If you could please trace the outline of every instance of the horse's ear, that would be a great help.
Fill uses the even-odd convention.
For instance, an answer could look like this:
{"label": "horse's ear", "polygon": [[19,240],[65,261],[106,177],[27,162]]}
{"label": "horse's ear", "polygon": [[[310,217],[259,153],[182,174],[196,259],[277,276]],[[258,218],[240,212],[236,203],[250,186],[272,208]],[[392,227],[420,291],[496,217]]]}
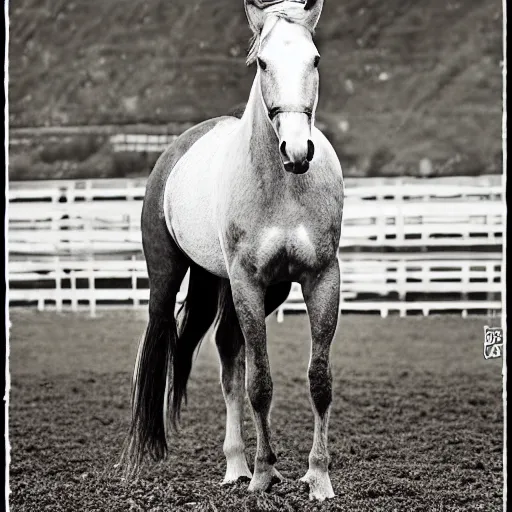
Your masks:
{"label": "horse's ear", "polygon": [[324,0],[307,0],[304,8],[307,13],[306,23],[308,27],[313,32],[318,22],[323,8]]}
{"label": "horse's ear", "polygon": [[250,27],[255,34],[259,34],[263,27],[266,17],[267,12],[273,12],[273,10],[266,11],[266,9],[277,4],[284,4],[284,6],[280,6],[279,12],[282,9],[285,13],[289,9],[292,19],[297,18],[313,33],[321,14],[324,0],[244,0],[245,10]]}
{"label": "horse's ear", "polygon": [[259,0],[244,0],[245,9],[247,18],[251,29],[255,34],[259,34],[263,27],[266,15],[263,9],[264,6],[262,4]]}

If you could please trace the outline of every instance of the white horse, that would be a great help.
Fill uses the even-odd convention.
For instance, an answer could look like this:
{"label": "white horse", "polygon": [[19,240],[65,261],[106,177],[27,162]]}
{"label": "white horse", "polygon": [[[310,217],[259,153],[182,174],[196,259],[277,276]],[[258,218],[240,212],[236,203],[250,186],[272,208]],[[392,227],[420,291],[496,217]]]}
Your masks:
{"label": "white horse", "polygon": [[[281,476],[276,469],[269,420],[273,386],[269,367],[265,318],[287,298],[292,282],[300,282],[310,319],[312,347],[308,373],[314,417],[314,437],[307,474],[301,479],[309,484],[311,498],[323,500],[334,496],[328,472],[327,430],[332,393],[330,362],[330,348],[338,321],[340,286],[338,254],[343,204],[343,180],[339,161],[331,145],[314,124],[318,93],[320,57],[311,37],[323,7],[323,0],[245,0],[246,14],[254,35],[247,63],[257,62],[257,70],[246,108],[241,118],[227,116],[206,121],[185,132],[162,154],[148,180],[142,215],[143,244],[150,282],[149,323],[139,349],[134,376],[131,428],[126,452],[131,470],[138,467],[146,453],[158,460],[166,456],[167,417],[176,427],[195,350],[213,323],[221,364],[221,381],[227,412],[224,451],[227,463],[224,484],[245,477],[250,479],[249,491],[266,490]],[[258,438],[253,473],[246,462],[243,432],[243,405],[246,390],[252,409]],[[174,314],[177,293],[187,270],[191,269],[188,296],[176,322]]]}

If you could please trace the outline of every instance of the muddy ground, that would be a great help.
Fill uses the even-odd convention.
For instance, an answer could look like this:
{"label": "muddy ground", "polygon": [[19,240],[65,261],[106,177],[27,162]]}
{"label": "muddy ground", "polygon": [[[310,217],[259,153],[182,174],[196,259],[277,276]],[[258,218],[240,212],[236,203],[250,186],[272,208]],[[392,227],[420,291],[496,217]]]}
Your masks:
{"label": "muddy ground", "polygon": [[[127,483],[112,475],[129,422],[129,396],[132,367],[138,339],[144,328],[144,312],[100,312],[96,320],[83,315],[11,310],[11,350],[10,441],[12,446],[10,472],[10,508],[14,511],[300,511],[304,510],[347,511],[502,511],[502,447],[503,429],[501,360],[483,360],[483,325],[499,325],[498,319],[449,317],[407,318],[360,316],[343,316],[332,353],[334,396],[329,435],[332,460],[331,479],[337,497],[321,505],[309,502],[306,487],[297,481],[306,471],[314,424],[307,395],[308,325],[305,316],[287,316],[283,325],[269,320],[269,349],[274,381],[274,402],[272,421],[278,468],[288,480],[275,486],[269,493],[248,494],[246,482],[226,487],[220,486],[224,471],[222,448],[225,412],[218,377],[218,362],[213,344],[206,340],[194,367],[180,437],[173,439],[171,453],[166,463],[146,465],[138,481]],[[248,410],[246,418],[249,457],[254,456],[255,434]]]}

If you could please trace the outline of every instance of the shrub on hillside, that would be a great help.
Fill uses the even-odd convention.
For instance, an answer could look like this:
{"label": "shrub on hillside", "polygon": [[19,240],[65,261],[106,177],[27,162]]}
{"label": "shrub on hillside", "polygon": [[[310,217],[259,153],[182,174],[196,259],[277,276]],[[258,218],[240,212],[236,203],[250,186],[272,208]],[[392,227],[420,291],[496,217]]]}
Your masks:
{"label": "shrub on hillside", "polygon": [[501,174],[503,173],[503,150],[501,149],[493,153],[494,154],[491,163],[489,167],[489,171],[490,173]]}
{"label": "shrub on hillside", "polygon": [[466,176],[476,176],[487,173],[485,172],[489,167],[481,158],[478,153],[470,151],[468,155],[462,155],[458,154],[446,161],[436,170],[439,175]]}
{"label": "shrub on hillside", "polygon": [[113,176],[118,178],[135,175],[148,176],[155,164],[159,156],[157,153],[135,152],[117,152],[113,154],[113,163],[112,170]]}
{"label": "shrub on hillside", "polygon": [[368,167],[366,171],[366,176],[370,177],[374,177],[382,175],[382,171],[388,164],[392,162],[395,156],[393,152],[389,148],[385,146],[381,146],[373,152],[369,160]]}
{"label": "shrub on hillside", "polygon": [[28,153],[14,154],[10,154],[8,162],[8,176],[10,181],[33,179],[33,158],[31,153],[27,152]]}
{"label": "shrub on hillside", "polygon": [[105,143],[105,138],[97,135],[82,135],[57,142],[50,142],[46,144],[40,149],[39,156],[42,162],[50,164],[60,161],[83,162],[98,152]]}
{"label": "shrub on hillside", "polygon": [[109,151],[100,151],[84,161],[77,164],[77,172],[80,172],[82,178],[95,178],[93,177],[102,178],[108,178],[112,176],[114,164],[113,154]]}

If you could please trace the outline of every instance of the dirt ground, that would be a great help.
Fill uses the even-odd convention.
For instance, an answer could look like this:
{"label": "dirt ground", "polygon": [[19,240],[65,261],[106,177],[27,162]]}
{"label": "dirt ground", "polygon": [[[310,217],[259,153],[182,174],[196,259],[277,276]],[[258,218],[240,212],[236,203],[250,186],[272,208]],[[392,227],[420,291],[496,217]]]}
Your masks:
{"label": "dirt ground", "polygon": [[[174,439],[167,462],[146,465],[138,481],[126,482],[112,474],[129,422],[129,391],[136,346],[144,328],[145,314],[139,311],[100,312],[96,320],[83,315],[11,310],[10,479],[10,508],[14,511],[310,511],[502,511],[503,458],[502,361],[483,359],[483,325],[499,325],[498,319],[449,317],[382,318],[370,316],[343,316],[332,351],[334,398],[329,435],[332,460],[331,477],[336,497],[320,505],[308,501],[307,488],[297,481],[306,471],[314,424],[308,400],[306,373],[309,347],[307,317],[289,315],[281,325],[269,320],[269,351],[274,380],[273,433],[278,468],[287,479],[267,493],[248,494],[246,482],[226,487],[220,485],[224,471],[223,444],[225,409],[218,379],[218,361],[213,344],[206,340],[196,361],[189,387],[189,404],[184,410],[181,435]],[[248,409],[246,415],[248,454],[252,461],[256,436]]]}

